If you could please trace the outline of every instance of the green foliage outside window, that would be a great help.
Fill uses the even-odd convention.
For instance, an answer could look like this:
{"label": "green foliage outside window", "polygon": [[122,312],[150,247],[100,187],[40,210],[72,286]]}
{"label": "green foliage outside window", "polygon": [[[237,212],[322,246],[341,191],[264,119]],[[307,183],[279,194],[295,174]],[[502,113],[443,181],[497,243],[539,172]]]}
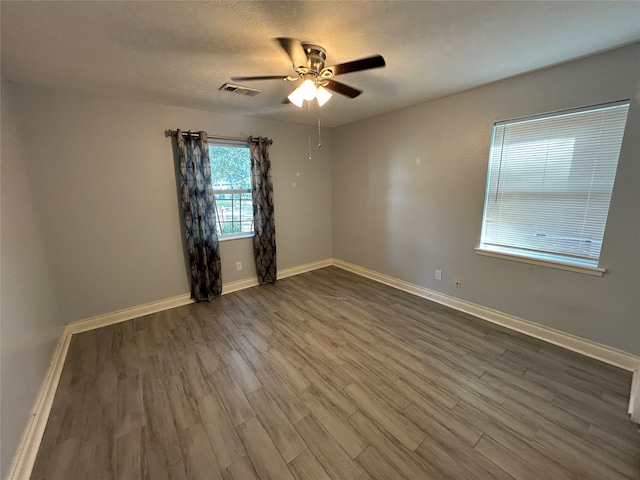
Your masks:
{"label": "green foliage outside window", "polygon": [[249,149],[245,147],[211,146],[209,148],[212,177],[212,183],[215,189],[251,189],[251,166]]}
{"label": "green foliage outside window", "polygon": [[253,232],[253,218],[251,188],[251,164],[249,148],[241,146],[230,146],[210,145],[209,150],[213,185],[216,201],[216,221],[220,235]]}

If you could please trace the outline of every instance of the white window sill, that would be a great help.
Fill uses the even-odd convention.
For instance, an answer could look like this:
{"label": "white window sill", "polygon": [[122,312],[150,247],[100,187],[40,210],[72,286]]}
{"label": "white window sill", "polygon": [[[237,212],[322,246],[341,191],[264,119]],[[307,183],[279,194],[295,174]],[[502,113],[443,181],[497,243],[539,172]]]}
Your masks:
{"label": "white window sill", "polygon": [[255,233],[253,232],[246,232],[242,233],[237,233],[233,234],[219,235],[218,238],[219,242],[248,238],[254,237]]}
{"label": "white window sill", "polygon": [[530,264],[578,273],[602,277],[606,270],[604,268],[583,266],[566,263],[554,262],[536,259],[482,249],[480,248],[475,248],[475,254],[486,256],[517,262]]}

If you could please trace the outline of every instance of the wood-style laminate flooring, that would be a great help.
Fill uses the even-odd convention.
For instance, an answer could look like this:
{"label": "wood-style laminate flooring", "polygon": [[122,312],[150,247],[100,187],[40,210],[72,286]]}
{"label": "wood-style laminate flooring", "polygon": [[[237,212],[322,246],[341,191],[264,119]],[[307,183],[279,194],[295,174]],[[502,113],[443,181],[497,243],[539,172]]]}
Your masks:
{"label": "wood-style laminate flooring", "polygon": [[499,480],[640,479],[640,435],[626,414],[631,377],[629,373],[335,268],[330,267],[216,298],[208,304],[193,304],[84,333],[74,334],[32,476],[33,480],[172,479],[277,480],[420,479],[495,479]]}

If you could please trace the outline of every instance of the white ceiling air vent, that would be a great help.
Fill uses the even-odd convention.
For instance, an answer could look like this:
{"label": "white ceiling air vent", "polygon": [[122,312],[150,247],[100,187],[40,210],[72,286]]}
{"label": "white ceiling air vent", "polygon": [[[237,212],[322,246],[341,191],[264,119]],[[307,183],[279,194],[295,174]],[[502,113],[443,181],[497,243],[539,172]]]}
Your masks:
{"label": "white ceiling air vent", "polygon": [[219,89],[220,90],[242,95],[251,96],[255,96],[261,92],[260,90],[256,89],[228,83],[224,83]]}

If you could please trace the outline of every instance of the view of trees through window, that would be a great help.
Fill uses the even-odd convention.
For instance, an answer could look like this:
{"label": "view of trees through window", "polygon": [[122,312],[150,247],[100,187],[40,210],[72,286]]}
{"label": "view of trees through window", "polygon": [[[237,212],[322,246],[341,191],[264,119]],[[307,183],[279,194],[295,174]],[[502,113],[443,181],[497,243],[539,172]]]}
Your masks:
{"label": "view of trees through window", "polygon": [[234,146],[210,145],[209,149],[212,177],[212,182],[217,205],[216,220],[219,234],[227,235],[253,232],[253,217],[251,187],[251,163],[249,149],[245,146]]}

